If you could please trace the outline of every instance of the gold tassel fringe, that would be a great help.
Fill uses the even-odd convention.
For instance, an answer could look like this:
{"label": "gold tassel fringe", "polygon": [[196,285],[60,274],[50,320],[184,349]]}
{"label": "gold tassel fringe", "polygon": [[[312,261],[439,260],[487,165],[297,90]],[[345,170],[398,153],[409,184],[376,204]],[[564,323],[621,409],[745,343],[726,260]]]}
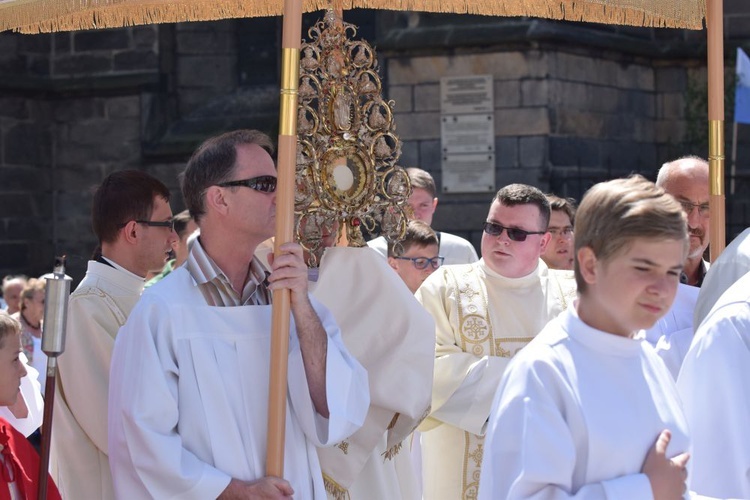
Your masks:
{"label": "gold tassel fringe", "polygon": [[[105,28],[160,23],[218,20],[228,18],[274,16],[282,14],[283,2],[276,0],[5,0],[0,3],[0,31],[11,30],[29,33]],[[702,29],[706,11],[706,0],[341,0],[342,9],[361,8],[506,16],[521,16],[624,25],[698,29]],[[330,5],[329,0],[303,0],[305,12],[327,9]]]}
{"label": "gold tassel fringe", "polygon": [[336,500],[350,500],[350,496],[348,490],[339,484],[329,476],[323,472],[323,477],[324,481],[325,489],[329,496]]}

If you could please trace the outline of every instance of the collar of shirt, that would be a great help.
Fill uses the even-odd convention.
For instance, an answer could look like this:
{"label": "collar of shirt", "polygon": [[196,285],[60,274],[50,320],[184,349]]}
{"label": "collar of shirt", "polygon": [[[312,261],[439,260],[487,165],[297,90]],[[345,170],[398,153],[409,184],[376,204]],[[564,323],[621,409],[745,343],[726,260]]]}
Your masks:
{"label": "collar of shirt", "polygon": [[188,271],[197,284],[208,304],[214,306],[236,306],[253,304],[258,305],[266,305],[270,303],[270,294],[267,288],[266,278],[267,274],[259,261],[254,257],[250,263],[247,278],[240,297],[232,286],[230,281],[222,270],[203,248],[199,238],[194,241],[185,265]]}
{"label": "collar of shirt", "polygon": [[105,261],[109,264],[116,269],[125,273],[141,281],[146,282],[145,278],[137,275],[126,269],[120,265],[115,262],[111,259],[101,255],[100,258]]}
{"label": "collar of shirt", "polygon": [[[699,288],[701,287],[708,269],[708,265],[706,261],[702,259],[699,268],[699,277],[697,282],[695,285],[691,285]],[[690,285],[688,282],[688,278],[687,274],[683,271],[680,275],[680,283]]]}

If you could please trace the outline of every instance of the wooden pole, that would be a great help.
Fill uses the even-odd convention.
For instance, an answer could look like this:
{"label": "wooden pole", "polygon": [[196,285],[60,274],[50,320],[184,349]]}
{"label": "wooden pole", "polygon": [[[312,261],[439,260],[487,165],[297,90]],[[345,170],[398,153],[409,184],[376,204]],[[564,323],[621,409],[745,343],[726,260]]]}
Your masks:
{"label": "wooden pole", "polygon": [[723,0],[707,0],[707,13],[708,63],[708,104],[709,138],[710,228],[709,234],[710,246],[710,258],[713,262],[726,246],[725,225],[724,167],[725,159],[724,122],[724,54],[723,31]]}
{"label": "wooden pole", "polygon": [[[301,34],[301,0],[285,0],[282,34],[282,60],[280,122],[278,146],[278,179],[276,195],[276,227],[274,251],[278,257],[280,245],[293,240],[294,211],[294,195],[297,139],[297,112]],[[283,477],[287,386],[287,373],[290,323],[290,290],[274,290],[273,297],[271,354],[270,363],[266,475]]]}

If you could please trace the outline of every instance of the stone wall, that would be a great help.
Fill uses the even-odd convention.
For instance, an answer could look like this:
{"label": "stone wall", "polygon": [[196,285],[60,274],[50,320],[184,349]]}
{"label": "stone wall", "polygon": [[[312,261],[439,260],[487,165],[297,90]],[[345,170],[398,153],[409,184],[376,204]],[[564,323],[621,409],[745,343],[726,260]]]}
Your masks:
{"label": "stone wall", "polygon": [[[176,176],[197,143],[211,134],[238,127],[263,128],[273,133],[279,86],[252,73],[268,70],[276,46],[265,40],[278,31],[277,20],[246,20],[154,26],[29,36],[0,32],[0,275],[17,271],[35,275],[49,271],[54,254],[69,254],[70,274],[79,280],[96,242],[90,230],[89,213],[92,188],[115,169],[138,168],[154,173],[172,189],[174,212],[183,209]],[[439,16],[382,13],[377,31],[373,20],[369,27],[379,54],[387,96],[395,100],[398,131],[404,143],[401,165],[418,165],[433,173],[440,188],[439,80],[444,75],[493,74],[495,108],[496,186],[521,181],[576,198],[593,182],[636,171],[652,177],[661,162],[684,153],[707,154],[703,146],[686,142],[695,121],[688,111],[699,99],[693,89],[705,87],[705,67],[700,48],[704,33],[594,27],[578,24],[528,20],[488,21],[480,17],[447,26]],[[436,228],[464,235],[478,247],[490,194],[442,194],[435,220]],[[743,0],[725,0],[729,45],[750,39],[750,9]],[[740,130],[739,158],[750,158],[750,130]],[[736,206],[733,200],[727,210],[750,219],[747,203]],[[253,66],[253,53],[264,53],[262,69]]]}

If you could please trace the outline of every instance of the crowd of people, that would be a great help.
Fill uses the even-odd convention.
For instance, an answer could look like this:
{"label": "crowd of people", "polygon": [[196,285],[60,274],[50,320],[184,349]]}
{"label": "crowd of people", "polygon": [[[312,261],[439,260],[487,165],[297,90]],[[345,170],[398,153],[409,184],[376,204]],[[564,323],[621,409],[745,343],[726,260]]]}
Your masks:
{"label": "crowd of people", "polygon": [[[74,499],[143,498],[455,499],[611,499],[750,498],[750,391],[743,382],[750,365],[750,228],[731,243],[712,267],[705,259],[709,230],[708,163],[693,155],[663,164],[654,183],[638,175],[595,184],[578,203],[524,184],[505,185],[495,195],[482,222],[481,259],[469,241],[431,227],[438,202],[436,183],[425,169],[406,169],[413,189],[403,241],[371,240],[366,248],[337,247],[334,234],[317,269],[308,269],[306,251],[299,243],[285,243],[270,254],[276,211],[274,146],[268,135],[242,129],[208,139],[192,155],[180,180],[186,211],[173,216],[168,187],[144,171],[124,170],[109,174],[95,190],[91,221],[99,246],[68,303],[66,351],[59,357],[55,389],[49,488],[52,496]],[[38,487],[34,434],[40,424],[46,357],[41,348],[46,281],[14,274],[2,280],[5,313],[0,314],[0,453],[7,488],[0,486],[0,498],[32,498]],[[290,316],[283,478],[266,474],[272,301],[279,290],[289,290]]]}

